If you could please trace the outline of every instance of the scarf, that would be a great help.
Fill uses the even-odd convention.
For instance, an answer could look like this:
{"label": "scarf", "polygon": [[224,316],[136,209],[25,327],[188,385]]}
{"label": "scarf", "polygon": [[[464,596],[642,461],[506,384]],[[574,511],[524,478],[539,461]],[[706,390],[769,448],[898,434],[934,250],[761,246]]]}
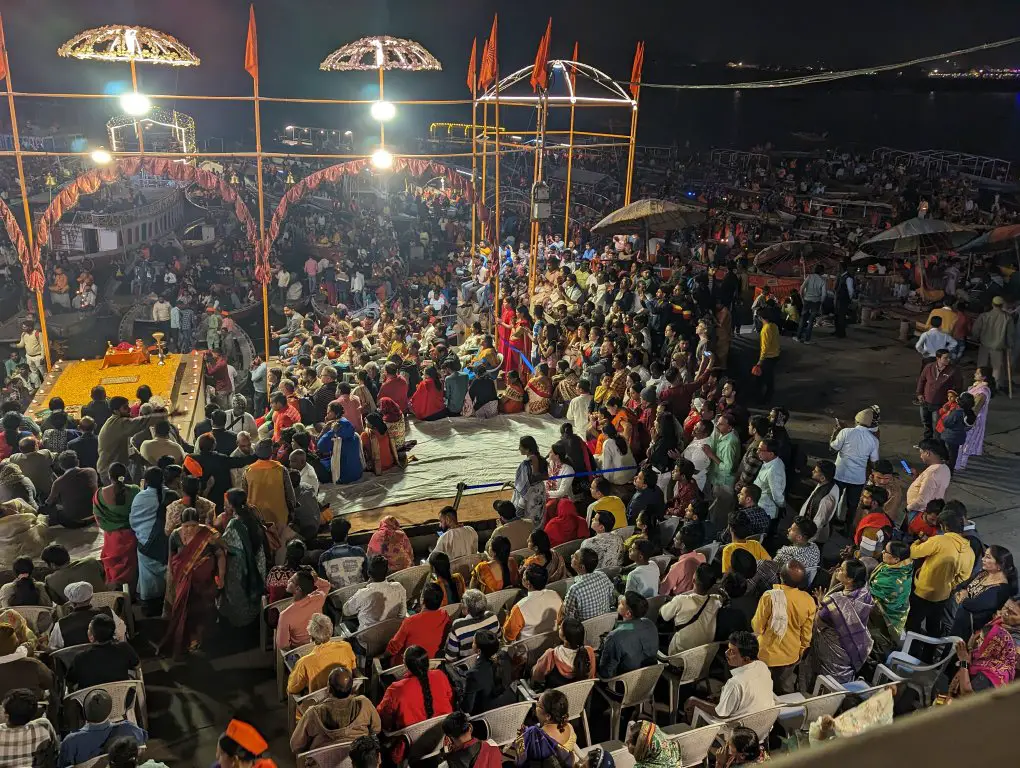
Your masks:
{"label": "scarf", "polygon": [[638,727],[636,742],[632,750],[633,756],[640,768],[674,768],[681,765],[680,751],[675,742],[668,740],[659,727],[652,722],[642,721]]}
{"label": "scarf", "polygon": [[821,610],[825,612],[826,616],[838,635],[840,644],[854,669],[859,670],[866,659],[873,643],[867,628],[867,623],[873,600],[866,586],[849,592],[837,591],[830,593],[823,601]]}
{"label": "scarf", "polygon": [[970,667],[971,675],[979,673],[985,676],[994,687],[999,687],[1013,681],[1016,672],[1017,652],[1012,636],[1003,626],[1001,618],[996,618],[979,636],[978,646],[973,652]]}
{"label": "scarf", "polygon": [[787,608],[787,597],[785,592],[779,586],[766,592],[766,596],[770,597],[772,604],[772,608],[769,628],[775,635],[777,640],[781,640],[785,635],[787,631],[789,622]]}
{"label": "scarf", "polygon": [[878,605],[890,628],[895,631],[902,631],[907,615],[911,587],[914,571],[914,562],[908,559],[896,565],[880,564],[871,575],[869,582],[869,590],[874,601]]}
{"label": "scarf", "polygon": [[382,415],[384,422],[388,424],[399,422],[402,418],[402,414],[399,407],[393,399],[384,396],[379,398],[378,408]]}

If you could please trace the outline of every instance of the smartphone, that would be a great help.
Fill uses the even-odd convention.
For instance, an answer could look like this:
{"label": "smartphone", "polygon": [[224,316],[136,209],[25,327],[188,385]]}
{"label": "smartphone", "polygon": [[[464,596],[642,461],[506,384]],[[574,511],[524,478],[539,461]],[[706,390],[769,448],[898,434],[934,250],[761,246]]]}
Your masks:
{"label": "smartphone", "polygon": [[901,460],[901,465],[908,476],[912,476],[913,472],[910,466],[905,460]]}

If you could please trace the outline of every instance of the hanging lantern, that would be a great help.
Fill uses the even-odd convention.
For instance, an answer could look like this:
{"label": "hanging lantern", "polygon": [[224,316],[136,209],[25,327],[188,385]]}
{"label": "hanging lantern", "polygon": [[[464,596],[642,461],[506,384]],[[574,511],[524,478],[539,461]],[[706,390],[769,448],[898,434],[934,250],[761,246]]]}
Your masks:
{"label": "hanging lantern", "polygon": [[295,180],[292,172],[288,171],[286,179],[286,184],[291,185],[295,184]]}
{"label": "hanging lantern", "polygon": [[235,186],[239,184],[239,179],[236,171],[232,172],[230,180],[231,185]]}

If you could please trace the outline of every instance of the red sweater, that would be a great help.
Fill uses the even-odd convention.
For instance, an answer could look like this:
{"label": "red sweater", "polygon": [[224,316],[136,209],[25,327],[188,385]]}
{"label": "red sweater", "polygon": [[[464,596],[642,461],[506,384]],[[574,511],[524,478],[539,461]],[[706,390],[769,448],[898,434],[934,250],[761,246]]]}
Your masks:
{"label": "red sweater", "polygon": [[404,619],[396,634],[391,638],[386,649],[391,656],[392,666],[403,664],[403,651],[411,645],[419,645],[428,652],[430,658],[436,658],[444,640],[450,619],[445,610],[425,610]]}
{"label": "red sweater", "polygon": [[556,507],[556,516],[549,517],[548,511],[543,527],[549,538],[550,545],[554,547],[567,542],[589,537],[589,530],[585,519],[579,516],[573,502],[568,499],[560,499]]}
{"label": "red sweater", "polygon": [[[429,718],[424,705],[424,698],[420,682],[408,673],[406,677],[389,685],[386,689],[382,700],[377,707],[384,731],[400,730],[411,724],[422,722]],[[453,709],[453,692],[447,674],[440,670],[431,670],[427,673],[433,705],[433,717],[451,713]]]}
{"label": "red sweater", "polygon": [[445,402],[443,389],[437,387],[431,378],[426,377],[418,385],[410,401],[411,409],[416,419],[424,420],[440,412],[445,412]]}
{"label": "red sweater", "polygon": [[385,379],[380,386],[377,401],[383,397],[388,397],[394,400],[402,413],[407,411],[408,403],[408,382],[402,375],[397,376]]}

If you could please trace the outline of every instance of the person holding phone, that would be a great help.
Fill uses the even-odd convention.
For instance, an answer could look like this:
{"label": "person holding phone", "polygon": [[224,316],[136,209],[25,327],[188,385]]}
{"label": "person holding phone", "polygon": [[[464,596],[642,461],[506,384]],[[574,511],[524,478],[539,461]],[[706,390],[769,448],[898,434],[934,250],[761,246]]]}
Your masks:
{"label": "person holding phone", "polygon": [[845,494],[847,511],[856,512],[868,475],[868,464],[879,461],[879,440],[871,430],[875,412],[870,408],[865,408],[856,414],[854,426],[844,428],[838,418],[830,440],[830,448],[837,452],[835,481]]}

